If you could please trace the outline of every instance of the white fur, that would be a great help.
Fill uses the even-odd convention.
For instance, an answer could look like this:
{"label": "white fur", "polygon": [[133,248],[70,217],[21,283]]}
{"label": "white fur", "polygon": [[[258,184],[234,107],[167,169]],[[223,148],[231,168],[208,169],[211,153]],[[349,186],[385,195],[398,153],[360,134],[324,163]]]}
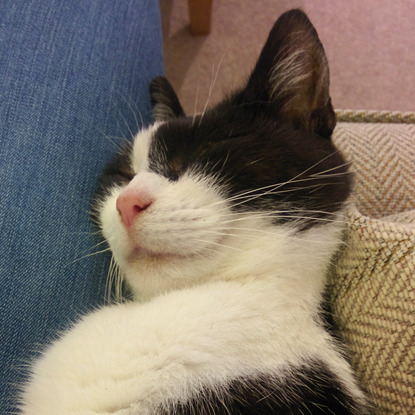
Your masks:
{"label": "white fur", "polygon": [[135,139],[133,145],[133,149],[131,155],[131,164],[136,175],[139,171],[143,171],[148,169],[148,156],[149,147],[151,143],[152,136],[159,126],[159,123],[155,123],[149,127],[145,129],[141,130]]}
{"label": "white fur", "polygon": [[203,382],[207,385],[217,385],[235,375],[266,373],[272,368],[284,368],[288,364],[299,364],[308,357],[317,357],[327,362],[330,368],[353,387],[353,383],[348,366],[335,352],[326,333],[316,325],[308,314],[307,308],[289,301],[276,284],[252,280],[248,283],[218,282],[174,292],[143,304],[127,304],[106,308],[87,317],[49,350],[35,368],[35,374],[25,396],[27,407],[25,414],[61,415],[78,414],[154,414],[156,407],[170,399],[185,398]]}
{"label": "white fur", "polygon": [[101,217],[103,232],[110,245],[116,260],[132,287],[137,300],[143,301],[104,308],[87,316],[47,350],[42,359],[37,362],[23,396],[23,413],[28,415],[153,414],[159,405],[167,404],[168,400],[186,399],[203,384],[214,387],[238,375],[266,373],[289,364],[299,365],[308,358],[317,358],[324,361],[356,397],[361,397],[348,365],[336,350],[329,336],[316,321],[328,262],[339,244],[340,225],[334,221],[297,234],[293,226],[273,226],[266,215],[231,213],[230,204],[209,179],[189,172],[173,183],[148,171],[148,161],[141,156],[150,145],[153,129],[136,138],[133,153],[133,164],[137,174],[129,186],[144,186],[152,195],[153,203],[139,215],[130,232],[124,227],[116,210],[116,200],[123,188],[115,187],[104,202]]}

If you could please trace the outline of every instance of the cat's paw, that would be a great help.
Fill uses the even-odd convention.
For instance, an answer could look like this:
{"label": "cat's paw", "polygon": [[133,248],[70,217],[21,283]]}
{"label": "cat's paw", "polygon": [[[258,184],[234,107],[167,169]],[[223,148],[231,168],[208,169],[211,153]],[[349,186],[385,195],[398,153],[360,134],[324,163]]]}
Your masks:
{"label": "cat's paw", "polygon": [[[127,304],[122,306],[108,307],[87,316],[49,347],[33,367],[31,376],[25,386],[21,399],[21,410],[24,415],[72,415],[107,414],[128,415],[137,413],[144,414],[152,405],[152,385],[154,385],[148,375],[157,360],[150,353],[146,357],[147,341],[139,342],[132,340],[135,329],[144,330],[133,322],[140,321],[139,310],[136,304]],[[137,358],[137,351],[142,352],[139,360]]]}

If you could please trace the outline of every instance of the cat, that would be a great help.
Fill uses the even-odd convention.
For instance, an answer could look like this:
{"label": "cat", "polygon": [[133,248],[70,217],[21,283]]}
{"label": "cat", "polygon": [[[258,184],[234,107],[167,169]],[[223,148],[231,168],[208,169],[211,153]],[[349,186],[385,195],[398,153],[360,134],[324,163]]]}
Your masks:
{"label": "cat", "polygon": [[84,317],[49,347],[35,364],[22,394],[21,412],[28,415],[113,414],[121,415],[146,414],[347,414],[362,415],[368,413],[367,399],[361,390],[339,344],[325,327],[322,308],[326,271],[341,242],[344,207],[350,192],[351,180],[347,164],[330,140],[336,120],[329,92],[329,71],[326,56],[315,29],[301,10],[292,10],[280,16],[272,29],[252,73],[244,86],[204,113],[186,116],[172,87],[164,76],[154,79],[150,87],[155,123],[139,132],[131,145],[126,147],[103,173],[97,198],[96,209],[102,232],[132,293],[133,301],[107,306]]}

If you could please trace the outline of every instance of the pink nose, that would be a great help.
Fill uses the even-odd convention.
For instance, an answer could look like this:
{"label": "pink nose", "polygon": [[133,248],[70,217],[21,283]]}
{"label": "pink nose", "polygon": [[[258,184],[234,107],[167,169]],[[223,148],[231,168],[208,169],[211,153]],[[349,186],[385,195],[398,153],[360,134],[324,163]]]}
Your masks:
{"label": "pink nose", "polygon": [[125,189],[118,197],[116,203],[116,210],[120,213],[122,222],[126,227],[130,227],[133,223],[136,216],[141,212],[146,209],[150,206],[152,202],[151,198],[148,193],[131,189]]}

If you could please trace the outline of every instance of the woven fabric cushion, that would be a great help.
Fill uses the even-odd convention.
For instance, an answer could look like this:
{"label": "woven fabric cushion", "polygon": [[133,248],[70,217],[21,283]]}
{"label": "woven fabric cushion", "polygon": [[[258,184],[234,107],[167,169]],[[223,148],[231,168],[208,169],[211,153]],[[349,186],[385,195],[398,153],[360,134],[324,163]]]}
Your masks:
{"label": "woven fabric cushion", "polygon": [[[376,122],[341,122],[336,129],[333,140],[348,161],[352,161],[352,170],[355,174],[355,185],[347,215],[347,241],[337,263],[329,285],[334,316],[350,349],[352,362],[378,413],[383,414],[415,414],[415,123],[381,123],[389,118],[376,114]],[[369,117],[365,120],[374,121],[374,117]]]}

